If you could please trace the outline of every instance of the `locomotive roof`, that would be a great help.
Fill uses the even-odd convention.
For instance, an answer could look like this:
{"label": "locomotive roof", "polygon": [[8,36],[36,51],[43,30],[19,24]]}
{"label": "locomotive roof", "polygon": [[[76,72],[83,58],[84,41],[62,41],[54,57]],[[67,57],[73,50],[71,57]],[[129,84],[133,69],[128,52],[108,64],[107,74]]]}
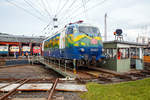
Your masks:
{"label": "locomotive roof", "polygon": [[75,23],[67,26],[88,26],[97,27],[97,26],[87,23]]}
{"label": "locomotive roof", "polygon": [[72,23],[74,24],[66,25],[66,27],[65,27],[60,30],[59,30],[44,40],[43,42],[58,34],[66,29],[67,27],[72,26],[90,26],[97,27],[97,26],[87,23]]}

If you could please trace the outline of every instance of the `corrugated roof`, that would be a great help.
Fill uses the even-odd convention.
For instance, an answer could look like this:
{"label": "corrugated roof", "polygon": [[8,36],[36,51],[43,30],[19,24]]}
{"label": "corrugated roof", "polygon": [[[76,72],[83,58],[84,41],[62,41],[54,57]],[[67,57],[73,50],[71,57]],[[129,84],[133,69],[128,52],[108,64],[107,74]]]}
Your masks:
{"label": "corrugated roof", "polygon": [[28,36],[14,35],[4,34],[0,34],[0,41],[3,42],[17,42],[30,43],[28,42],[37,43],[42,43],[42,41],[46,38],[42,37],[32,37]]}
{"label": "corrugated roof", "polygon": [[116,41],[107,41],[103,42],[104,44],[109,43],[124,44],[132,45],[143,46],[147,46],[149,44],[143,44],[135,42],[122,41],[118,41],[114,40]]}

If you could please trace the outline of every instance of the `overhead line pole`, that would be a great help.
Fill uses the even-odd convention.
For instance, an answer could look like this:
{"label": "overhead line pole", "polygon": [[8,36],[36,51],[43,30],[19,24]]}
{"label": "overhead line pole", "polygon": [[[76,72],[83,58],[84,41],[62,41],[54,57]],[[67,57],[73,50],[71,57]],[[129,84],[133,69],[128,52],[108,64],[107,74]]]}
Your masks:
{"label": "overhead line pole", "polygon": [[105,41],[107,41],[107,14],[106,12],[104,18],[104,22],[105,32],[104,33]]}

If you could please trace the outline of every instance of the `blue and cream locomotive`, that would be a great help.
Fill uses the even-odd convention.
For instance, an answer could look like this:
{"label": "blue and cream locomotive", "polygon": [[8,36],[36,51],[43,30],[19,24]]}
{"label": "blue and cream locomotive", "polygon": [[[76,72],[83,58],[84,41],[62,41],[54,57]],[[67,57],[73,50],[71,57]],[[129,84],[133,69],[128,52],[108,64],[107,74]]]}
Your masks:
{"label": "blue and cream locomotive", "polygon": [[49,37],[48,39],[44,40],[42,50],[43,48],[43,56],[48,59],[48,58],[52,58],[70,60],[76,60],[79,62],[90,62],[94,57],[96,61],[104,57],[102,54],[103,45],[102,40],[102,38],[100,32],[98,28],[89,24],[86,24],[81,21],[75,23],[71,23],[64,28],[64,29]]}

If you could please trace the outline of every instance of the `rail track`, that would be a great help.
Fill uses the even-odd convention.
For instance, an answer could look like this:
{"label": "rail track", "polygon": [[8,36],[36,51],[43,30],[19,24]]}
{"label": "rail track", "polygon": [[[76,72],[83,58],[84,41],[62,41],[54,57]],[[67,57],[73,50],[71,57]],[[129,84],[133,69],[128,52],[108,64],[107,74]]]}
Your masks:
{"label": "rail track", "polygon": [[[76,77],[79,82],[84,83],[91,82],[95,82],[104,84],[111,83],[115,83],[127,81],[134,81],[136,80],[145,78],[150,77],[150,70],[134,70],[127,73],[117,73],[117,72],[104,69],[94,66],[90,66],[86,67],[85,66],[83,67],[82,68],[77,70]],[[61,68],[63,72],[64,71],[68,70],[66,71],[69,72],[73,74],[73,70],[70,66],[72,65],[62,64],[58,64],[57,62],[51,61],[44,61],[51,65],[56,67],[57,68]]]}
{"label": "rail track", "polygon": [[[17,92],[22,90],[18,90],[18,88],[26,84],[31,83],[52,83],[52,85],[51,89],[48,90],[47,98],[44,100],[50,100],[52,99],[58,83],[67,83],[67,82],[71,84],[73,83],[78,84],[84,84],[88,82],[95,82],[103,84],[115,83],[129,81],[134,81],[136,80],[145,78],[150,77],[150,71],[149,69],[143,70],[133,70],[127,73],[118,73],[116,72],[103,69],[100,68],[95,66],[89,66],[87,67],[82,67],[78,69],[76,74],[75,75],[77,76],[76,80],[71,80],[67,81],[59,79],[53,78],[31,78],[33,79],[25,78],[18,79],[14,78],[1,78],[0,81],[2,83],[9,83],[5,85],[0,87],[0,89],[2,89],[9,86],[13,84],[19,83],[19,85],[14,88],[10,91],[6,93],[0,95],[0,100],[7,100],[11,98],[14,98],[15,95],[19,93]],[[73,74],[73,69],[70,68],[70,65],[62,65],[64,64],[59,65],[58,63],[50,62],[46,62],[46,63],[51,65],[57,68],[61,68],[63,71],[70,72]]]}
{"label": "rail track", "polygon": [[[20,87],[29,81],[29,79],[25,79],[27,80],[21,80],[20,85],[13,89],[7,93],[1,96],[0,99],[1,100],[8,100],[8,96],[9,97],[15,94],[18,88]],[[11,85],[11,84],[10,83],[10,85]]]}
{"label": "rail track", "polygon": [[[0,96],[0,100],[8,100],[13,98],[13,96],[19,91],[17,89],[22,86],[30,82],[36,82],[37,84],[37,81],[44,81],[46,80],[38,79],[13,79],[17,81],[15,81],[11,82],[6,85],[0,87],[0,89],[4,88],[16,83],[18,83],[20,84],[7,93],[4,93],[4,94]],[[49,91],[48,90],[49,93],[47,99],[44,100],[52,100],[53,95],[55,91],[55,89],[57,85],[58,81],[59,83],[59,78],[55,78],[57,79],[50,79],[52,80],[48,79],[47,81],[51,81],[53,84]],[[6,79],[2,79],[0,80],[5,80],[6,82]],[[60,82],[62,81],[61,79]]]}

